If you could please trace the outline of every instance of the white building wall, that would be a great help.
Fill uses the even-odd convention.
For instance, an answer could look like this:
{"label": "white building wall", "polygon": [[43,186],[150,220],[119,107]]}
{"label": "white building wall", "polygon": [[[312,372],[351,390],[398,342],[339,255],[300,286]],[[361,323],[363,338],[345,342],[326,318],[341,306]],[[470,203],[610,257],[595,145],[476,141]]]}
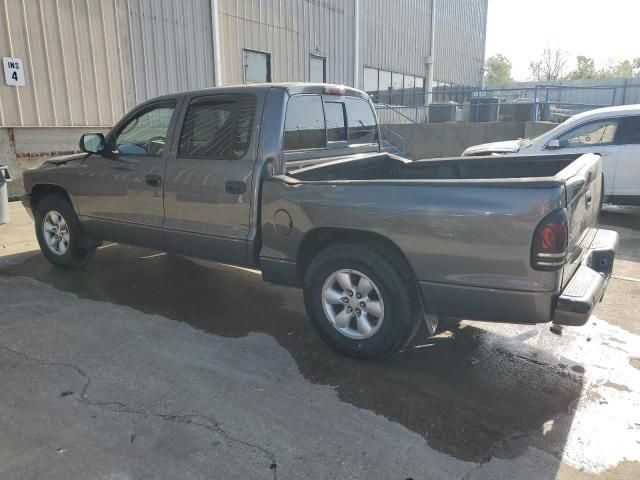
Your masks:
{"label": "white building wall", "polygon": [[121,54],[128,60],[134,71],[135,104],[156,96],[182,91],[205,88],[214,86],[213,46],[211,11],[211,0],[127,0],[130,42],[126,42]]}
{"label": "white building wall", "polygon": [[436,15],[434,69],[434,80],[441,82],[448,82],[460,85],[475,87],[481,86],[483,75],[488,4],[488,0],[436,0]]}
{"label": "white building wall", "polygon": [[326,57],[327,81],[331,83],[351,84],[353,80],[353,0],[219,0],[222,75],[224,84],[238,84],[243,82],[243,49],[247,49],[270,53],[272,81],[309,81],[309,54]]}
{"label": "white building wall", "polygon": [[[365,66],[379,68],[400,73],[415,75],[421,77],[426,77],[426,69],[425,60],[430,55],[429,46],[431,34],[431,22],[432,0],[361,0],[360,13],[360,58],[362,63],[361,68]],[[363,76],[361,72],[360,78],[362,82]],[[362,89],[362,83],[358,87]]]}
{"label": "white building wall", "polygon": [[8,86],[0,79],[0,126],[14,127],[109,126],[121,116],[132,99],[131,81],[132,75],[118,53],[120,34],[128,25],[124,0],[103,1],[99,0],[0,0],[0,56],[22,58],[25,70],[26,84],[23,88]]}

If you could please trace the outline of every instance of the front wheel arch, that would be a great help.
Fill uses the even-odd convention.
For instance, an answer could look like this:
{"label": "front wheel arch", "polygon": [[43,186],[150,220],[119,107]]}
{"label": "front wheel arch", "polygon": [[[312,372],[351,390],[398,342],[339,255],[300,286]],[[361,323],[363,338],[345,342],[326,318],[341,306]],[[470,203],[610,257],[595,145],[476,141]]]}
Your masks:
{"label": "front wheel arch", "polygon": [[65,198],[74,210],[75,212],[75,205],[67,191],[63,188],[57,185],[51,184],[37,184],[32,187],[30,194],[31,200],[31,210],[35,213],[37,207],[40,201],[44,198],[49,195],[58,194]]}

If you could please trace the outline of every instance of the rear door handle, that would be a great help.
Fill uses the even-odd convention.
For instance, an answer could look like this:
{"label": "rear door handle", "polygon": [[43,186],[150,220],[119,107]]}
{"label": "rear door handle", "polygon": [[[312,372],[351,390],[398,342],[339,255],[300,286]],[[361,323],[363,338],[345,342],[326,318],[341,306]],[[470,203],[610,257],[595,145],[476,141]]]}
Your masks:
{"label": "rear door handle", "polygon": [[162,182],[162,177],[159,175],[145,175],[145,180],[148,185],[153,187],[157,187],[161,186]]}
{"label": "rear door handle", "polygon": [[588,191],[585,196],[585,201],[587,206],[591,206],[590,205],[592,201],[592,193],[589,191]]}
{"label": "rear door handle", "polygon": [[246,183],[241,181],[227,181],[225,184],[225,189],[227,193],[241,195],[239,194],[244,194],[246,191]]}

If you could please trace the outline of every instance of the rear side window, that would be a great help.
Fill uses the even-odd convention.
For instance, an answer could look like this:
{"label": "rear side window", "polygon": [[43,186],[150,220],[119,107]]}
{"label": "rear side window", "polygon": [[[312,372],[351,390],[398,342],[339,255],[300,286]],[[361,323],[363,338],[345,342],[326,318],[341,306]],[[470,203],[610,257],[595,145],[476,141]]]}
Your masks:
{"label": "rear side window", "polygon": [[351,144],[374,143],[378,142],[378,130],[375,116],[371,107],[367,101],[354,98],[347,98],[346,101],[349,135],[349,141]]}
{"label": "rear side window", "polygon": [[640,144],[640,116],[636,116],[634,117],[629,117],[622,119],[620,128],[621,130],[618,143],[623,144]]}
{"label": "rear side window", "polygon": [[244,157],[250,148],[256,104],[256,99],[254,95],[242,95],[238,97],[224,97],[220,96],[200,97],[193,100],[189,106],[184,122],[179,144],[178,156],[187,157],[234,160]]}
{"label": "rear side window", "polygon": [[317,95],[297,95],[291,97],[288,103],[285,122],[285,129],[283,143],[283,150],[297,150],[319,148],[324,148],[326,145],[326,134],[323,107],[321,97]]}

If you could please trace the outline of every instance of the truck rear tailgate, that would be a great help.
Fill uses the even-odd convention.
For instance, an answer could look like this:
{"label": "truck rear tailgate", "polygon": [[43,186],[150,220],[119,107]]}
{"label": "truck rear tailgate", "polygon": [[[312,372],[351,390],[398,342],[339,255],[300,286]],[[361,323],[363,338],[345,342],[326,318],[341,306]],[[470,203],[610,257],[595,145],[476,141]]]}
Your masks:
{"label": "truck rear tailgate", "polygon": [[563,268],[562,287],[566,286],[579,267],[597,232],[597,225],[603,191],[603,181],[600,157],[594,154],[582,155],[579,161],[573,162],[557,175],[565,179],[566,200],[568,219],[568,241],[567,262]]}

